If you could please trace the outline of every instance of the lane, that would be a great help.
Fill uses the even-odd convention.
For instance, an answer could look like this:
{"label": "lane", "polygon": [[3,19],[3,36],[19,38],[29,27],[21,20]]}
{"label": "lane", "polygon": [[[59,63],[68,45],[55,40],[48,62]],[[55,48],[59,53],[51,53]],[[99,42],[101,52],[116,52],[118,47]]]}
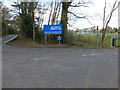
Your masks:
{"label": "lane", "polygon": [[2,89],[2,37],[0,37],[0,89]]}
{"label": "lane", "polygon": [[[20,47],[7,45],[3,45],[3,63],[2,61],[3,69],[3,88],[117,88],[118,86],[118,82],[117,84],[118,78],[118,65],[118,58],[116,58],[118,54],[118,50],[111,50],[93,49],[89,49],[59,48],[40,48]],[[86,54],[86,56],[84,55],[82,54]]]}
{"label": "lane", "polygon": [[17,35],[9,35],[2,37],[2,43],[4,43],[4,44],[9,42],[9,41],[13,40],[19,36]]}
{"label": "lane", "polygon": [[[89,60],[91,60],[91,64],[92,62],[90,69],[89,67],[88,81],[88,85],[87,83],[86,87],[91,88],[96,87],[100,88],[99,87],[105,88],[109,87],[110,88],[114,88],[118,87],[118,57],[117,59],[118,55],[118,51],[116,50],[93,50],[95,52],[92,52],[96,55],[92,56],[89,56]],[[107,53],[110,52],[109,54]],[[111,61],[112,59],[112,63]]]}

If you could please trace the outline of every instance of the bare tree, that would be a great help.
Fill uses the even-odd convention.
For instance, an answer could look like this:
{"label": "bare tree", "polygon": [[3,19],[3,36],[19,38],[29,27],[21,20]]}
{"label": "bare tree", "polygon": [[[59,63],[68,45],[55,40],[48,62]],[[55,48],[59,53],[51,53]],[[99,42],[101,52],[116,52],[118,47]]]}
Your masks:
{"label": "bare tree", "polygon": [[119,0],[116,0],[113,4],[109,14],[108,15],[106,14],[107,4],[106,0],[105,0],[105,4],[103,12],[104,12],[103,15],[103,21],[102,34],[102,39],[100,44],[101,44],[103,48],[104,46],[104,41],[108,38],[105,37],[106,35],[107,28],[109,23],[111,20],[113,13],[118,7],[120,3],[120,2],[117,1]]}
{"label": "bare tree", "polygon": [[63,41],[61,42],[66,43],[66,38],[65,40],[67,31],[68,17],[68,13],[73,15],[74,16],[78,18],[85,18],[87,17],[81,14],[79,16],[74,13],[73,12],[68,10],[70,6],[71,7],[75,7],[73,8],[78,7],[82,7],[80,6],[84,7],[88,7],[88,4],[92,2],[88,1],[82,0],[79,0],[79,2],[75,4],[72,2],[75,0],[66,0],[66,2],[62,2],[62,12],[61,19],[61,23],[63,26],[63,34],[62,35]]}
{"label": "bare tree", "polygon": [[40,3],[38,3],[38,5],[36,9],[36,10],[38,14],[39,15],[35,17],[37,17],[37,21],[39,25],[40,31],[42,28],[45,17],[45,15],[48,9],[49,8],[45,7],[44,2]]}
{"label": "bare tree", "polygon": [[52,1],[50,5],[50,12],[49,16],[48,25],[53,24],[58,24],[58,19],[60,15],[61,6],[61,2],[58,0],[53,1],[55,2]]}

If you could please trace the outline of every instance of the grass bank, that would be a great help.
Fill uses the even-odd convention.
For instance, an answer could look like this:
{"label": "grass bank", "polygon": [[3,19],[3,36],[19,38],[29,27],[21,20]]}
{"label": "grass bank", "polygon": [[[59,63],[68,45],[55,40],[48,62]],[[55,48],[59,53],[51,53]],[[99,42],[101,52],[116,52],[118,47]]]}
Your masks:
{"label": "grass bank", "polygon": [[[88,34],[78,34],[71,31],[70,30],[67,34],[66,39],[67,43],[74,46],[90,47],[93,48],[101,48],[100,44],[101,42],[102,34],[100,33],[97,35],[96,33]],[[104,42],[104,47],[107,48],[111,48],[112,44],[113,38],[118,38],[118,34],[112,33],[107,33],[106,36],[106,38]],[[120,46],[118,45],[120,41],[120,39],[115,41],[116,46]]]}
{"label": "grass bank", "polygon": [[[44,42],[41,43],[39,40],[35,42],[34,43],[32,39],[20,38],[20,37],[13,41],[12,41],[8,43],[12,45],[23,46],[34,46],[47,47],[45,46],[50,47],[73,47],[88,48],[100,48],[102,47],[97,45],[100,43],[102,34],[99,34],[97,37],[97,34],[78,34],[74,32],[70,31],[68,31],[66,36],[66,40],[67,44],[63,44],[59,45],[58,41],[57,43],[48,43],[46,46]],[[112,44],[112,39],[114,38],[118,38],[118,34],[106,34],[106,37],[108,37],[105,41],[105,48],[111,48]],[[116,45],[120,44],[118,43],[119,41],[120,40],[116,40],[115,44],[116,42]]]}

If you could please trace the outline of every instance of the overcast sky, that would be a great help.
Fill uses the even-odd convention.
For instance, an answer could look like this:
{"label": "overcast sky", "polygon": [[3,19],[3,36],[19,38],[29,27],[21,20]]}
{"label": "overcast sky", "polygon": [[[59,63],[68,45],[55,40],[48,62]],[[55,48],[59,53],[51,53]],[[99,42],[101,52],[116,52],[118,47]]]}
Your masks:
{"label": "overcast sky", "polygon": [[[100,26],[98,27],[102,28],[102,24],[103,12],[104,4],[105,0],[92,0],[93,2],[93,4],[89,4],[91,5],[87,8],[83,7],[81,7],[75,11],[77,12],[75,13],[81,13],[81,12],[88,16],[88,20],[84,19],[77,19],[76,23],[71,23],[73,24],[73,28],[82,28],[80,29],[85,28],[87,28],[95,26]],[[109,24],[109,26],[114,27],[118,27],[118,9],[116,9],[116,10],[113,14],[113,16]],[[111,8],[110,6],[112,6],[112,4],[116,1],[114,0],[106,0],[107,2],[107,16],[110,11],[110,7]],[[15,1],[13,0],[2,0],[6,6],[7,4],[8,8],[10,5],[10,1]],[[89,19],[89,23],[88,21]]]}
{"label": "overcast sky", "polygon": [[[82,8],[82,10],[81,11],[87,14],[88,15],[88,19],[90,22],[90,23],[86,20],[85,19],[81,19],[77,20],[76,24],[75,22],[75,27],[78,26],[80,28],[85,28],[87,25],[87,27],[96,26],[100,26],[98,27],[102,28],[102,24],[103,12],[104,4],[105,0],[97,0],[93,0],[93,4],[90,5],[89,8]],[[114,27],[118,27],[118,9],[116,9],[116,10],[113,14],[113,16],[109,24],[109,26]],[[108,16],[108,12],[109,14],[110,12],[111,7],[109,7],[113,5],[112,4],[116,1],[114,0],[106,0],[107,1],[107,5],[108,9],[107,7],[107,12],[106,12]],[[78,12],[80,12],[80,8],[79,10],[78,8]]]}

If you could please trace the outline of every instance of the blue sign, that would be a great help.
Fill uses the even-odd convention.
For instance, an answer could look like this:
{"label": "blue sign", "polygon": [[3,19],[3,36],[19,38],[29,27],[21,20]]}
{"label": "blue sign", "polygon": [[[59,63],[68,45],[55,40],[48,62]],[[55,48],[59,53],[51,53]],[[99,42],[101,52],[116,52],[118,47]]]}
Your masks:
{"label": "blue sign", "polygon": [[62,34],[62,24],[58,24],[56,25],[44,25],[44,34]]}
{"label": "blue sign", "polygon": [[58,40],[62,40],[62,37],[58,36],[57,39]]}

